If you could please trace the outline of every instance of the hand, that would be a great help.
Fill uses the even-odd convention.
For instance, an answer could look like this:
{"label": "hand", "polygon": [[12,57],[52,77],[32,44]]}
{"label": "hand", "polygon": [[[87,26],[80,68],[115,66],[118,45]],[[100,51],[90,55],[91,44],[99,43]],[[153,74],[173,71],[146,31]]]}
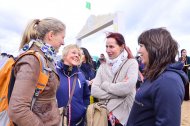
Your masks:
{"label": "hand", "polygon": [[140,75],[141,81],[144,82],[144,77],[141,73]]}
{"label": "hand", "polygon": [[138,73],[142,82],[144,82],[144,77],[140,71],[138,71]]}
{"label": "hand", "polygon": [[126,82],[127,82],[128,78],[127,76],[126,76],[123,81]]}
{"label": "hand", "polygon": [[92,85],[93,81],[94,80],[87,81],[89,82],[89,85]]}
{"label": "hand", "polygon": [[128,58],[134,58],[134,56],[133,56],[131,51],[129,47],[125,45],[125,47],[124,47],[128,54]]}

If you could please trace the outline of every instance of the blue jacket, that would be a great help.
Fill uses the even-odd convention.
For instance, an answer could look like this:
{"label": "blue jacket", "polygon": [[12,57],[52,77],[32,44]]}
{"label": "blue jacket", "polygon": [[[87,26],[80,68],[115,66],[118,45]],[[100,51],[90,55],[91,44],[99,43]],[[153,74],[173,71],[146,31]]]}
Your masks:
{"label": "blue jacket", "polygon": [[86,63],[82,63],[80,67],[80,68],[82,72],[85,76],[86,80],[90,80],[94,79],[96,74],[96,70],[93,68],[92,67],[90,64]]}
{"label": "blue jacket", "polygon": [[181,112],[181,105],[183,101],[184,95],[184,84],[188,83],[188,78],[186,74],[182,71],[183,64],[181,63],[175,63],[167,66],[166,70],[155,80],[151,82],[150,81],[145,79],[144,83],[142,83],[141,87],[138,89],[136,94],[134,103],[130,114],[129,117],[127,126],[180,126]]}
{"label": "blue jacket", "polygon": [[[69,66],[65,65],[61,62],[59,62],[56,69],[60,78],[60,86],[57,91],[57,98],[58,106],[59,108],[64,106],[64,107],[66,106],[69,99],[69,89],[71,94],[71,92],[74,79],[74,77],[77,73],[78,77],[76,83],[76,85],[73,97],[72,98],[71,105],[68,110],[68,116],[69,115],[71,115],[70,119],[72,123],[73,122],[77,122],[81,120],[81,118],[85,116],[86,111],[88,104],[89,106],[90,100],[89,101],[90,92],[86,80],[83,74],[80,72],[79,71],[77,66],[73,67],[71,72],[69,74],[68,72]],[[69,113],[70,112],[71,110],[71,113]],[[69,117],[68,118],[69,120]]]}

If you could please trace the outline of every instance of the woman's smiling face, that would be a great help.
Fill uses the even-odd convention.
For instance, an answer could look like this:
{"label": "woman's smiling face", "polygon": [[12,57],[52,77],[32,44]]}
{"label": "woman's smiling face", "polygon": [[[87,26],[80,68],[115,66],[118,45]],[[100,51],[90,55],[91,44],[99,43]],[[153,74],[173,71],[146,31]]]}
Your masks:
{"label": "woman's smiling face", "polygon": [[64,64],[68,65],[69,66],[78,66],[80,64],[81,52],[78,48],[71,48],[68,52],[66,56],[64,58]]}
{"label": "woman's smiling face", "polygon": [[147,65],[149,63],[149,59],[148,52],[145,47],[144,44],[139,44],[140,48],[139,46],[138,54],[139,53],[143,64]]}

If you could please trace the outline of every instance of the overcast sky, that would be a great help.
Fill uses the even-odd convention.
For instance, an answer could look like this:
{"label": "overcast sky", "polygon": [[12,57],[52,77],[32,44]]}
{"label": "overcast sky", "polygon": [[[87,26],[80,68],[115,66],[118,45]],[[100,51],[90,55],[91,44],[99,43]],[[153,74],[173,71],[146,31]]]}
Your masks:
{"label": "overcast sky", "polygon": [[[73,43],[75,42],[75,38],[79,32],[85,24],[88,18],[91,14],[96,15],[101,15],[105,14],[114,13],[120,11],[124,13],[124,19],[126,23],[124,27],[126,27],[126,33],[124,34],[126,41],[131,48],[134,53],[137,48],[137,39],[140,33],[148,29],[158,27],[166,27],[171,33],[173,37],[177,40],[180,45],[180,49],[185,48],[190,56],[190,0],[156,0],[158,1],[150,0],[87,0],[91,2],[91,10],[86,9],[85,6],[86,0],[6,0],[0,0],[0,47],[2,52],[6,52],[15,53],[18,49],[23,31],[27,24],[31,19],[38,18],[40,19],[48,17],[53,17],[57,18],[61,20],[65,23],[67,28],[66,33],[65,44]],[[95,42],[87,45],[91,51],[92,55],[99,55],[100,52],[96,54]],[[102,45],[103,49],[106,45]]]}

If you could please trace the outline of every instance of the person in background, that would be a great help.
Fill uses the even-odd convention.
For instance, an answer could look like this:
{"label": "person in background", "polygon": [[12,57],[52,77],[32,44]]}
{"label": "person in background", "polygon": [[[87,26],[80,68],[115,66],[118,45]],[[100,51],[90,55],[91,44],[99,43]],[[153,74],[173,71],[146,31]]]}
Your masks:
{"label": "person in background", "polygon": [[10,118],[13,122],[19,126],[58,126],[60,122],[60,114],[59,110],[57,106],[56,95],[56,91],[59,85],[59,78],[56,72],[54,59],[58,50],[59,50],[60,46],[64,44],[65,30],[65,25],[61,21],[54,18],[46,18],[41,20],[37,19],[32,20],[27,26],[24,32],[20,46],[20,49],[24,51],[29,50],[34,50],[40,53],[44,58],[47,62],[48,69],[49,75],[49,79],[46,86],[44,90],[37,98],[32,108],[31,109],[31,104],[36,88],[36,84],[38,81],[40,70],[40,64],[37,58],[33,55],[26,55],[19,59],[15,65],[14,70],[15,82],[14,86],[10,100],[8,112]]}
{"label": "person in background", "polygon": [[9,57],[9,54],[5,53],[1,53],[0,51],[0,60],[4,58],[5,57]]}
{"label": "person in background", "polygon": [[138,62],[139,67],[138,78],[136,85],[136,89],[138,89],[139,88],[141,84],[144,80],[143,74],[144,64],[143,64],[140,56],[137,56],[136,58]]}
{"label": "person in background", "polygon": [[82,61],[81,60],[82,64],[81,62],[80,68],[82,72],[85,76],[86,80],[90,81],[89,82],[89,86],[91,87],[92,82],[93,84],[93,79],[95,78],[96,72],[96,65],[93,63],[96,62],[92,60],[91,56],[88,51],[87,49],[82,47],[81,49],[82,53],[81,59]]}
{"label": "person in background", "polygon": [[[189,81],[190,79],[190,57],[188,56],[187,55],[187,51],[184,49],[182,49],[181,52],[181,58],[180,56],[179,61],[183,63],[184,64],[183,69],[183,71],[188,75]],[[186,101],[190,99],[189,96],[190,95],[189,92],[189,83],[185,85],[185,95],[184,100]]]}
{"label": "person in background", "polygon": [[92,56],[92,58],[93,66],[95,71],[95,75],[96,75],[97,67],[98,69],[97,62]]}
{"label": "person in background", "polygon": [[107,108],[109,112],[109,117],[108,115],[109,120],[108,122],[109,126],[125,126],[134,100],[134,98],[136,91],[136,84],[138,76],[138,64],[136,60],[132,55],[132,54],[129,48],[125,45],[125,41],[123,35],[119,33],[114,33],[110,32],[107,36],[106,45],[106,50],[109,59],[106,60],[106,63],[101,64],[97,72],[97,74],[93,82],[91,92],[92,95],[100,100],[100,102],[104,102],[107,103]]}
{"label": "person in background", "polygon": [[58,106],[59,108],[66,107],[71,94],[73,83],[75,76],[77,77],[76,85],[75,88],[71,103],[68,108],[68,112],[67,116],[68,120],[68,126],[84,126],[84,123],[87,106],[88,106],[90,101],[89,100],[90,92],[88,86],[88,84],[82,72],[81,73],[78,67],[80,64],[81,55],[81,51],[79,47],[78,46],[74,44],[70,44],[70,45],[65,46],[62,53],[62,59],[57,65],[57,71],[60,78],[60,86],[57,91],[57,98]]}
{"label": "person in background", "polygon": [[14,60],[15,58],[13,55],[5,53],[1,53],[0,51],[0,65],[3,65],[5,63],[3,62],[7,60],[7,59],[12,57]]}
{"label": "person in background", "polygon": [[151,29],[144,32],[140,35],[138,39],[138,43],[140,47],[138,51],[142,59],[142,61],[145,65],[144,74],[145,79],[141,86],[137,91],[134,103],[130,113],[128,121],[127,126],[180,126],[181,114],[181,105],[183,101],[184,95],[184,86],[188,81],[186,74],[182,70],[183,64],[179,62],[175,63],[175,58],[178,52],[178,43],[174,40],[169,32],[164,28],[154,28],[156,29]]}
{"label": "person in background", "polygon": [[0,52],[0,62],[6,55],[5,54]]}
{"label": "person in background", "polygon": [[[91,56],[88,51],[87,49],[82,47],[81,49],[82,53],[81,60],[82,64],[81,62],[80,68],[82,72],[85,76],[85,77],[88,82],[90,91],[91,91],[91,86],[93,82],[94,77],[95,79],[96,73],[96,62],[92,60]],[[94,101],[98,101],[98,100],[91,96],[90,97],[90,104],[96,102]]]}
{"label": "person in background", "polygon": [[101,56],[100,57],[97,62],[97,68],[99,68],[99,66],[103,63],[107,62],[106,61],[105,55],[103,53],[99,55]]}

